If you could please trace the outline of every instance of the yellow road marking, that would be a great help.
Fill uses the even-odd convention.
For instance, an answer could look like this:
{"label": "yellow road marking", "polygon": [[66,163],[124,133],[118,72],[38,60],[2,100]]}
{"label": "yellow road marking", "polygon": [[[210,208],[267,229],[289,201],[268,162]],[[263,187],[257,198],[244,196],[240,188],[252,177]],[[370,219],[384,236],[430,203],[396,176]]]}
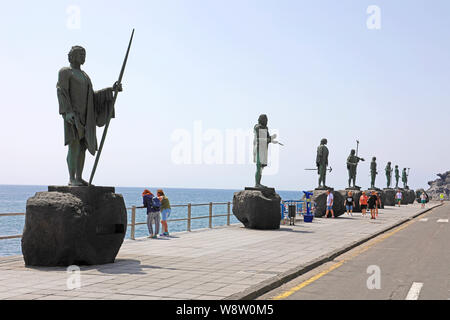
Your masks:
{"label": "yellow road marking", "polygon": [[[305,287],[319,279],[327,274],[343,265],[346,262],[354,258],[379,243],[390,237],[396,233],[402,230],[408,226],[416,221],[416,219],[409,221],[387,233],[380,236],[374,239],[368,244],[364,247],[356,251],[348,257],[336,263],[331,266],[326,270],[321,272],[296,286],[272,298],[272,300],[281,300],[286,298]],[[423,217],[431,213],[431,210],[427,213],[421,216]]]}

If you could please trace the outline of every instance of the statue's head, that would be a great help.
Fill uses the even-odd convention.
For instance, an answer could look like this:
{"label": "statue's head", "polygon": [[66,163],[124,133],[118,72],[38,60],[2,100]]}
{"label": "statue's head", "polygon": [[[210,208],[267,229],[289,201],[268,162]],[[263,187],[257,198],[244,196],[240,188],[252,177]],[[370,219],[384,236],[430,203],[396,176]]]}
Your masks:
{"label": "statue's head", "polygon": [[398,165],[395,165],[395,168],[398,168]]}
{"label": "statue's head", "polygon": [[258,119],[258,123],[263,126],[265,127],[266,125],[267,127],[268,119],[266,114],[261,114]]}
{"label": "statue's head", "polygon": [[353,149],[352,149],[350,154],[353,156],[355,155],[356,151]]}
{"label": "statue's head", "polygon": [[79,46],[73,46],[68,54],[68,59],[71,64],[74,63],[79,63],[80,65],[84,64],[86,55],[86,51],[83,47]]}
{"label": "statue's head", "polygon": [[376,161],[376,157],[374,157],[373,156],[372,161]]}
{"label": "statue's head", "polygon": [[389,167],[391,164],[390,160],[388,163]]}
{"label": "statue's head", "polygon": [[326,145],[327,143],[327,139],[325,138],[323,138],[320,143],[322,144],[320,145]]}

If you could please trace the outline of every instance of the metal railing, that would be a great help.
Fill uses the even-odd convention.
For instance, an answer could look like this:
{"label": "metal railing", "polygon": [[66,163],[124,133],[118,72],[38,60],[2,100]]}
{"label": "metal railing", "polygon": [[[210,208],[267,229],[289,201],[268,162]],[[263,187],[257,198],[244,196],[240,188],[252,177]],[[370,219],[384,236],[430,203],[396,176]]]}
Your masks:
{"label": "metal railing", "polygon": [[[218,217],[227,217],[227,226],[231,225],[230,224],[231,210],[231,202],[220,202],[216,203],[210,202],[209,203],[197,204],[192,204],[190,203],[182,205],[171,205],[171,208],[180,207],[187,207],[187,218],[169,219],[168,218],[167,222],[174,222],[187,221],[186,231],[191,231],[192,220],[203,219],[209,219],[209,228],[213,228],[212,219]],[[131,208],[127,208],[127,210],[131,209],[131,223],[127,226],[131,227],[130,232],[130,238],[135,241],[135,233],[137,225],[146,225],[146,222],[136,222],[136,209],[142,209],[146,207],[140,206],[132,206]],[[192,207],[198,207],[201,206],[209,206],[209,214],[206,216],[192,216]],[[227,205],[227,214],[219,214],[213,215],[213,205]]]}
{"label": "metal railing", "polygon": [[302,215],[306,213],[306,202],[303,200],[282,200],[280,204],[281,215],[281,219],[287,219],[288,207],[288,206],[293,205],[295,205],[296,209],[296,215]]}
{"label": "metal railing", "polygon": [[[227,221],[226,225],[229,226],[231,218],[231,202],[216,202],[218,203],[208,202],[210,203],[193,204],[191,203],[179,205],[172,205],[171,208],[180,207],[187,207],[187,218],[169,219],[168,218],[167,222],[187,221],[187,231],[191,231],[192,220],[203,219],[209,219],[209,228],[213,227],[212,219],[218,217],[227,217]],[[126,208],[127,210],[131,210],[131,223],[126,226],[131,227],[130,232],[130,238],[135,241],[135,236],[136,226],[141,225],[146,225],[146,222],[136,222],[136,209],[142,209],[146,207],[140,206],[133,206],[130,208]],[[204,216],[192,216],[192,207],[198,207],[201,206],[209,206],[209,211],[208,215]],[[219,214],[213,215],[213,205],[227,205],[227,214]],[[7,236],[0,236],[0,240],[12,239],[17,238],[21,238],[23,235],[9,235]],[[0,218],[4,216],[18,216],[25,215],[25,213],[0,213]]]}
{"label": "metal railing", "polygon": [[[21,235],[10,235],[6,236],[0,236],[0,240],[13,239],[17,238],[21,238],[23,236]],[[21,216],[26,214],[24,213],[0,213],[0,217],[9,216]]]}

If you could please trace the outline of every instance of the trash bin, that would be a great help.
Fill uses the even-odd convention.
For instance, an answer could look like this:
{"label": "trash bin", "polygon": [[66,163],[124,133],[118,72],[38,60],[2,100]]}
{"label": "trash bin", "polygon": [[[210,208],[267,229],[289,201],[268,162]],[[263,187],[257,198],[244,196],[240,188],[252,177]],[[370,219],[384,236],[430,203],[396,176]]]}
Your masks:
{"label": "trash bin", "polygon": [[289,205],[288,210],[288,217],[291,218],[295,218],[296,214],[296,205]]}

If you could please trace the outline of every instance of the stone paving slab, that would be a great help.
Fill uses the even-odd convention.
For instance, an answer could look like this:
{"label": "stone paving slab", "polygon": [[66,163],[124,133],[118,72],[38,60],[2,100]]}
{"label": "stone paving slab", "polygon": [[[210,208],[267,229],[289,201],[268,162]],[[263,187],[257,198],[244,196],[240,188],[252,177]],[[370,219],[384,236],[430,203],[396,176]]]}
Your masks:
{"label": "stone paving slab", "polygon": [[[168,238],[154,239],[143,238],[125,241],[114,264],[81,267],[81,289],[67,289],[68,274],[65,268],[31,268],[25,267],[21,256],[0,258],[0,299],[35,299],[40,300],[71,299],[108,299],[127,300],[146,299],[150,300],[167,299],[232,299],[249,298],[292,277],[297,273],[335,255],[360,242],[423,212],[418,203],[400,207],[387,207],[379,212],[379,218],[373,221],[357,212],[352,217],[344,216],[334,219],[317,218],[312,224],[298,221],[295,226],[282,225],[279,230],[254,230],[246,229],[240,224],[224,227],[177,233]],[[439,203],[428,203],[427,209],[439,205]]]}

